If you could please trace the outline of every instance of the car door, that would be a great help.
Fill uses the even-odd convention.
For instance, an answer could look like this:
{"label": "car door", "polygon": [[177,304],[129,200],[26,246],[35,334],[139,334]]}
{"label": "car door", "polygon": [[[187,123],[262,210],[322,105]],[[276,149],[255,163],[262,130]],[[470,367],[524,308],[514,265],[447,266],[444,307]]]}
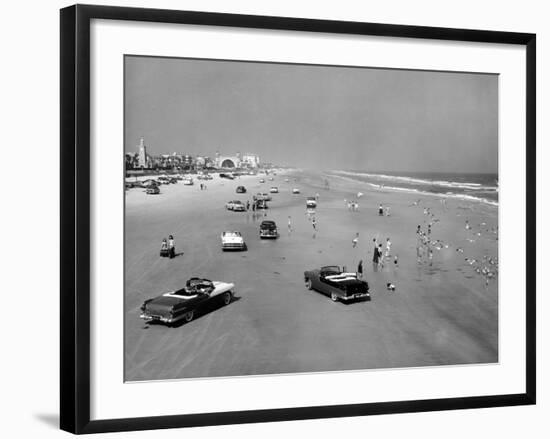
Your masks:
{"label": "car door", "polygon": [[320,270],[317,274],[316,279],[316,290],[326,295],[327,293],[328,295],[327,284],[324,282],[323,281],[321,275],[321,274]]}

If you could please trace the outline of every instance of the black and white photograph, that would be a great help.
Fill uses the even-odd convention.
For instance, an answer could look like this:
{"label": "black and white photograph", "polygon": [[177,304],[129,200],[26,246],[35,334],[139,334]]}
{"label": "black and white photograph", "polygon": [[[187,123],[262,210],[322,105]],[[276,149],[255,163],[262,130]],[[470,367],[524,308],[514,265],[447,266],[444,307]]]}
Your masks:
{"label": "black and white photograph", "polygon": [[416,70],[130,55],[124,55],[124,263],[124,378],[126,382],[280,374],[336,372],[376,369],[480,365],[499,362],[499,157],[498,153],[499,81],[495,73]]}

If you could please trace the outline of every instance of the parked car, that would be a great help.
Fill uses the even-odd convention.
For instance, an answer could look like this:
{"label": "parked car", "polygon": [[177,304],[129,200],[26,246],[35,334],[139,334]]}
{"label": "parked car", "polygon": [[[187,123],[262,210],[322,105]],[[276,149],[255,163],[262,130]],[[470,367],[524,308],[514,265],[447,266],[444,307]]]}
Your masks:
{"label": "parked car", "polygon": [[273,187],[270,188],[270,193],[279,193],[278,187],[273,186]]}
{"label": "parked car", "polygon": [[269,177],[269,181],[273,181],[275,179],[273,177]]}
{"label": "parked car", "polygon": [[246,206],[239,200],[234,200],[227,203],[226,204],[226,208],[227,210],[236,211],[246,211]]}
{"label": "parked car", "polygon": [[256,199],[260,200],[271,201],[272,199],[272,197],[267,193],[257,193],[255,197]]}
{"label": "parked car", "polygon": [[254,199],[253,203],[255,204],[255,208],[256,210],[263,209],[268,209],[268,207],[267,200],[263,199]]}
{"label": "parked car", "polygon": [[300,190],[297,188],[293,188],[292,193],[295,194],[300,194]]}
{"label": "parked car", "polygon": [[189,177],[190,178],[186,178],[183,180],[183,184],[186,185],[194,185],[194,183],[193,179]]}
{"label": "parked car", "polygon": [[277,228],[275,221],[269,220],[265,220],[261,222],[260,226],[260,230],[259,234],[261,239],[268,238],[277,239],[279,236]]}
{"label": "parked car", "polygon": [[156,297],[147,300],[142,304],[140,318],[148,322],[157,322],[171,325],[179,321],[190,322],[198,310],[207,303],[214,299],[221,300],[223,304],[227,305],[231,303],[233,296],[234,283],[212,281],[205,279],[194,277],[187,281],[185,287],[174,291],[167,292]]}
{"label": "parked car", "polygon": [[142,182],[143,187],[158,186],[159,184],[156,180],[152,179],[147,179]]}
{"label": "parked car", "polygon": [[229,180],[234,180],[235,177],[232,174],[228,173],[221,173],[219,174],[220,178],[231,179]]}
{"label": "parked car", "polygon": [[307,197],[306,202],[306,207],[309,208],[316,208],[317,204],[317,200],[316,197]]}
{"label": "parked car", "polygon": [[160,190],[158,186],[154,185],[149,185],[146,190],[146,194],[160,194]]}
{"label": "parked car", "polygon": [[289,182],[289,178],[285,178],[285,182]]}
{"label": "parked car", "polygon": [[263,178],[259,180],[259,183],[265,183],[265,178],[264,180]]}
{"label": "parked car", "polygon": [[236,193],[246,193],[246,188],[243,186],[238,186],[236,189]]}
{"label": "parked car", "polygon": [[166,176],[159,176],[157,180],[163,184],[168,184],[172,183],[172,179],[170,177]]}
{"label": "parked car", "polygon": [[222,249],[223,251],[228,250],[247,250],[246,244],[240,232],[236,231],[226,231],[221,234]]}
{"label": "parked car", "polygon": [[345,302],[356,299],[365,299],[370,300],[369,286],[367,282],[357,278],[357,273],[344,272],[339,266],[324,266],[319,269],[315,269],[304,272],[305,286],[310,290],[315,290],[330,297],[334,302],[339,300]]}

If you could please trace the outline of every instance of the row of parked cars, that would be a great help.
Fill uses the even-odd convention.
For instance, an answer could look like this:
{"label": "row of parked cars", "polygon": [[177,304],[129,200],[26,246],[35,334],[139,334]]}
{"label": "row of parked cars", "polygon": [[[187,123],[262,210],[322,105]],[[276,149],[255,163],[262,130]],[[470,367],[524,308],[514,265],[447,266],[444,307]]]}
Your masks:
{"label": "row of parked cars", "polygon": [[[125,183],[125,189],[136,188],[145,188],[147,194],[160,194],[160,186],[163,185],[175,184],[181,181],[185,185],[189,186],[194,185],[194,181],[192,177],[188,176],[176,175],[172,176],[162,175],[156,178],[151,178],[143,180],[127,181]],[[203,179],[212,179],[211,176],[204,175],[196,178]]]}

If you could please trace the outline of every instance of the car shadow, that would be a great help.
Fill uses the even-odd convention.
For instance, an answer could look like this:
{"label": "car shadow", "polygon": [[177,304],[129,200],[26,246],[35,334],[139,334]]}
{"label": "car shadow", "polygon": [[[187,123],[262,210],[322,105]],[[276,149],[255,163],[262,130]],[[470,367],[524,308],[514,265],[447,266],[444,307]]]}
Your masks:
{"label": "car shadow", "polygon": [[344,304],[348,306],[354,304],[366,302],[370,302],[371,301],[371,297],[363,297],[365,298],[360,298],[347,301],[340,301]]}

